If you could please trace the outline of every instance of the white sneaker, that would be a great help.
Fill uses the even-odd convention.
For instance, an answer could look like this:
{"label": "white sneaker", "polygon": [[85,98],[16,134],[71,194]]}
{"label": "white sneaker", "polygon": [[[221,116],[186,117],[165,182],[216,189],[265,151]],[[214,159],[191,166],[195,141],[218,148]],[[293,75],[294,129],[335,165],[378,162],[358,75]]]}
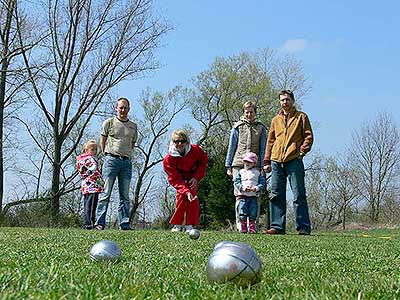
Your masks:
{"label": "white sneaker", "polygon": [[193,226],[191,225],[187,225],[185,226],[185,230],[188,234],[193,228]]}
{"label": "white sneaker", "polygon": [[171,231],[174,232],[180,232],[182,230],[182,226],[180,225],[174,225]]}

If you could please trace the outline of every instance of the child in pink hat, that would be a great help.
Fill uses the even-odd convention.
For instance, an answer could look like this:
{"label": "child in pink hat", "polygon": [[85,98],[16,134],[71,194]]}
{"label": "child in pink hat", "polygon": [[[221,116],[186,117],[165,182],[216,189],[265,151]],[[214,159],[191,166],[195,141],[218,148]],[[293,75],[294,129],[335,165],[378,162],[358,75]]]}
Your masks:
{"label": "child in pink hat", "polygon": [[[258,158],[256,154],[252,152],[247,152],[243,158],[244,168],[239,171],[237,176],[235,179],[235,184],[239,191],[239,216],[241,223],[241,233],[247,233],[249,232],[253,234],[257,232],[256,225],[256,221],[258,213],[258,199],[260,192],[265,186],[265,178],[257,167]],[[248,219],[249,221],[249,227],[248,224]]]}

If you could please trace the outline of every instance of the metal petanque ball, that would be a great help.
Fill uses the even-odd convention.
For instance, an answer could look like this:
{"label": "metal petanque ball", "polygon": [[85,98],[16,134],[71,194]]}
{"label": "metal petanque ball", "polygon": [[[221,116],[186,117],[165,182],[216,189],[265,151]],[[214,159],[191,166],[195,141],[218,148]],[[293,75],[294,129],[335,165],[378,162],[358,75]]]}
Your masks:
{"label": "metal petanque ball", "polygon": [[199,239],[200,235],[200,231],[197,229],[191,229],[189,232],[189,236],[190,238],[195,240]]}
{"label": "metal petanque ball", "polygon": [[250,285],[257,283],[261,280],[262,270],[262,263],[255,251],[250,245],[238,242],[234,242],[222,241],[215,246],[213,251],[209,256],[206,270],[207,274],[207,278],[210,283],[220,283],[231,282],[241,286]]}
{"label": "metal petanque ball", "polygon": [[102,240],[91,246],[89,258],[95,261],[115,261],[119,259],[121,255],[121,250],[119,246],[114,242],[109,240]]}
{"label": "metal petanque ball", "polygon": [[239,247],[247,247],[250,251],[254,251],[254,249],[249,245],[241,242],[227,241],[221,241],[215,245],[214,250],[218,248],[219,247],[229,245],[235,245]]}

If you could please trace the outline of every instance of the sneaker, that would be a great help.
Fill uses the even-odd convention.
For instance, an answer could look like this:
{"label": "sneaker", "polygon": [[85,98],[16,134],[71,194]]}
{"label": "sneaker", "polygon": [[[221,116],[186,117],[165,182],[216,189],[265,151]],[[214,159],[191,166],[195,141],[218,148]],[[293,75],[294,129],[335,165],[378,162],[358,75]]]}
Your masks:
{"label": "sneaker", "polygon": [[174,232],[180,232],[182,230],[182,226],[180,225],[174,225],[171,231]]}
{"label": "sneaker", "polygon": [[189,233],[193,228],[193,226],[191,225],[186,225],[185,228],[186,233]]}
{"label": "sneaker", "polygon": [[97,230],[104,230],[104,226],[99,224],[97,225],[95,225],[94,229]]}

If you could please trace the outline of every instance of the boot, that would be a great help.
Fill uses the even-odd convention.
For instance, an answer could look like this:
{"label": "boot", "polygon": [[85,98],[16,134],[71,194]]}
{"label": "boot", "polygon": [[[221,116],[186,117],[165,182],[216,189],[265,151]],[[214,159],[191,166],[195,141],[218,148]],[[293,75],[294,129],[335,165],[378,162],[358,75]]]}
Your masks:
{"label": "boot", "polygon": [[250,230],[249,230],[251,234],[255,234],[257,232],[256,229],[256,225],[255,220],[250,220]]}
{"label": "boot", "polygon": [[247,224],[247,220],[241,220],[241,233],[247,233],[248,231]]}

